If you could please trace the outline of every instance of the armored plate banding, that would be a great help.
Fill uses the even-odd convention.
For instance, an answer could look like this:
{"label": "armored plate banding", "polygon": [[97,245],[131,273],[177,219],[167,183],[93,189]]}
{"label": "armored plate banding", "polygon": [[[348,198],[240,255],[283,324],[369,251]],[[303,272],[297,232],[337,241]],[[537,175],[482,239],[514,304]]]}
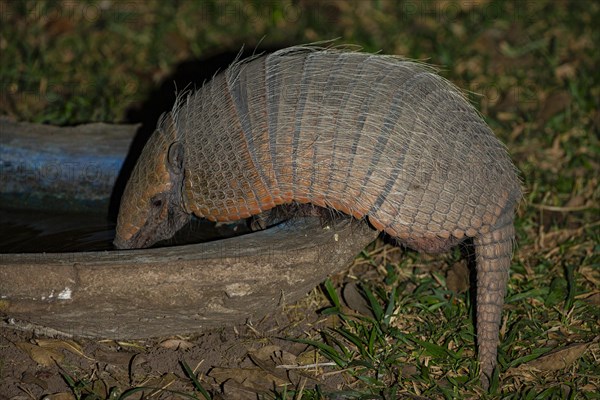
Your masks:
{"label": "armored plate banding", "polygon": [[[123,197],[115,244],[123,248],[147,246],[172,234],[190,214],[216,221],[235,221],[265,212],[278,205],[296,202],[328,207],[360,219],[367,218],[372,226],[416,250],[434,253],[444,251],[470,237],[474,240],[477,262],[477,314],[478,342],[483,382],[486,386],[496,364],[499,323],[512,252],[514,211],[522,195],[518,175],[503,145],[459,90],[425,65],[396,57],[311,47],[290,48],[235,63],[195,92],[180,98],[172,112],[162,119],[154,135],[164,139],[150,139]],[[167,195],[168,208],[161,201]]]}

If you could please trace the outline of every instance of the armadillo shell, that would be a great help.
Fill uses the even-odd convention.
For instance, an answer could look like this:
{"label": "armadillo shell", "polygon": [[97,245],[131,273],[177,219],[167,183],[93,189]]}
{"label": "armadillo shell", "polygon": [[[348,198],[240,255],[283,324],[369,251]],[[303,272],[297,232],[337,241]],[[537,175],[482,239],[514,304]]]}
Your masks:
{"label": "armadillo shell", "polygon": [[511,212],[521,195],[519,179],[505,148],[460,91],[425,65],[389,56],[305,47],[296,47],[236,63],[178,103],[173,111],[178,137],[185,145],[184,200],[188,211],[215,221],[232,221],[251,216],[289,202],[309,203],[338,210],[358,218],[367,217],[373,226],[419,250],[442,251],[464,237],[487,232],[503,212]]}

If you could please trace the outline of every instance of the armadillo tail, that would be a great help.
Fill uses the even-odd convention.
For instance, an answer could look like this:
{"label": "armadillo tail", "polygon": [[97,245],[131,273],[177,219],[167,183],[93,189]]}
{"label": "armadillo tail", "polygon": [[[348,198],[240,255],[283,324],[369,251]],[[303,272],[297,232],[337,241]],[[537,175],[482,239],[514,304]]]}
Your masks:
{"label": "armadillo tail", "polygon": [[497,348],[499,341],[499,328],[512,255],[514,235],[513,216],[511,211],[501,216],[495,226],[488,232],[474,238],[477,268],[477,287],[476,312],[478,349],[481,373],[481,384],[487,390],[495,367],[497,363]]}

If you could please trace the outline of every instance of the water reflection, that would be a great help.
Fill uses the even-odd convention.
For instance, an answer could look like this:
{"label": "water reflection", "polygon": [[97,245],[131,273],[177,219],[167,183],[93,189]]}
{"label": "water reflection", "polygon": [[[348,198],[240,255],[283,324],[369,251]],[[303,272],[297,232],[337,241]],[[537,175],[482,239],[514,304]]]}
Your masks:
{"label": "water reflection", "polygon": [[[0,253],[76,252],[114,250],[112,243],[115,233],[115,224],[107,220],[106,216],[102,214],[91,214],[46,212],[40,211],[4,209],[0,208]],[[244,222],[232,224],[222,224],[216,225],[207,221],[192,218],[192,221],[176,234],[172,239],[158,243],[155,247],[177,245],[210,241],[247,233],[249,230]]]}

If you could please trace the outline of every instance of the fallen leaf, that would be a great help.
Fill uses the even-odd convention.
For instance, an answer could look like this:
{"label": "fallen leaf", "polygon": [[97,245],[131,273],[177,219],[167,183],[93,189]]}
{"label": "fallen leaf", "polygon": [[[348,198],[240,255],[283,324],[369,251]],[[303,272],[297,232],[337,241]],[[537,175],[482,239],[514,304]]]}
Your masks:
{"label": "fallen leaf", "polygon": [[469,278],[470,272],[466,262],[456,262],[448,272],[446,278],[446,284],[449,290],[456,293],[462,293],[469,289],[470,285],[469,282]]}
{"label": "fallen leaf", "polygon": [[273,355],[281,350],[281,347],[276,345],[268,345],[262,347],[257,350],[249,352],[253,359],[257,358],[264,361],[272,361]]}
{"label": "fallen leaf", "polygon": [[369,306],[367,301],[360,291],[355,283],[349,283],[344,286],[342,296],[344,301],[349,308],[362,315],[369,316],[373,316],[373,312]]}
{"label": "fallen leaf", "polygon": [[85,358],[89,360],[93,360],[93,358],[86,356],[84,352],[79,344],[72,340],[45,339],[37,339],[36,342],[39,346],[44,348],[56,350],[64,349],[74,354]]}
{"label": "fallen leaf", "polygon": [[297,359],[297,356],[293,354],[283,350],[281,350],[276,354],[276,358],[275,360],[277,365],[285,364],[289,365],[291,364],[295,364]]}
{"label": "fallen leaf", "polygon": [[142,354],[138,354],[133,357],[130,363],[129,372],[129,380],[134,383],[138,384],[151,375],[152,368],[146,355]]}
{"label": "fallen leaf", "polygon": [[194,346],[191,342],[181,339],[168,339],[163,341],[158,345],[161,347],[173,350],[177,350],[181,349],[183,350],[191,348]]}
{"label": "fallen leaf", "polygon": [[600,305],[600,293],[595,293],[584,298],[584,301],[591,304],[598,306]]}
{"label": "fallen leaf", "polygon": [[150,398],[159,393],[163,390],[169,387],[179,379],[174,373],[167,373],[157,377],[153,377],[144,382],[144,387],[153,388],[157,388],[150,392],[148,396],[141,396],[144,398]]}
{"label": "fallen leaf", "polygon": [[281,347],[274,345],[267,345],[255,351],[247,353],[249,357],[254,364],[270,375],[286,382],[288,381],[288,377],[284,371],[277,369],[277,365],[275,359],[281,352]]}
{"label": "fallen leaf", "polygon": [[55,365],[55,363],[60,363],[64,358],[63,354],[52,349],[47,349],[40,347],[40,346],[25,342],[20,342],[15,344],[18,348],[27,353],[33,361],[42,366],[47,367],[51,367]]}
{"label": "fallen leaf", "polygon": [[296,359],[297,364],[300,365],[306,365],[315,364],[318,362],[320,354],[317,349],[310,349],[300,354]]}
{"label": "fallen leaf", "polygon": [[[106,384],[102,379],[96,379],[92,384],[92,393],[96,396],[101,399],[106,398],[108,397],[109,389]],[[94,396],[89,396],[92,397]]]}
{"label": "fallen leaf", "polygon": [[571,103],[572,99],[570,94],[566,91],[558,91],[548,96],[541,107],[537,115],[537,119],[539,126],[543,126],[555,115],[561,112],[567,108]]}
{"label": "fallen leaf", "polygon": [[570,345],[558,350],[553,351],[535,360],[529,362],[523,365],[526,368],[533,368],[542,371],[551,371],[563,369],[574,363],[577,359],[581,357],[590,345],[592,343],[579,343]]}
{"label": "fallen leaf", "polygon": [[570,198],[565,205],[565,208],[574,207],[580,207],[585,205],[587,201],[587,199],[583,196],[579,195],[575,195]]}
{"label": "fallen leaf", "polygon": [[97,349],[94,353],[94,358],[98,361],[113,365],[129,365],[131,359],[138,353],[126,352],[112,351],[108,351],[101,349]]}
{"label": "fallen leaf", "polygon": [[258,393],[264,393],[264,391],[256,391],[249,388],[233,380],[228,380],[221,385],[223,394],[229,398],[233,399],[246,400],[255,400]]}
{"label": "fallen leaf", "polygon": [[30,371],[25,371],[21,377],[21,382],[29,384],[34,384],[40,387],[45,390],[49,389],[48,388],[48,385],[46,380],[42,379],[32,372]]}
{"label": "fallen leaf", "polygon": [[409,377],[414,376],[418,374],[418,370],[416,366],[408,364],[409,365],[403,365],[401,369],[401,376],[404,377]]}

